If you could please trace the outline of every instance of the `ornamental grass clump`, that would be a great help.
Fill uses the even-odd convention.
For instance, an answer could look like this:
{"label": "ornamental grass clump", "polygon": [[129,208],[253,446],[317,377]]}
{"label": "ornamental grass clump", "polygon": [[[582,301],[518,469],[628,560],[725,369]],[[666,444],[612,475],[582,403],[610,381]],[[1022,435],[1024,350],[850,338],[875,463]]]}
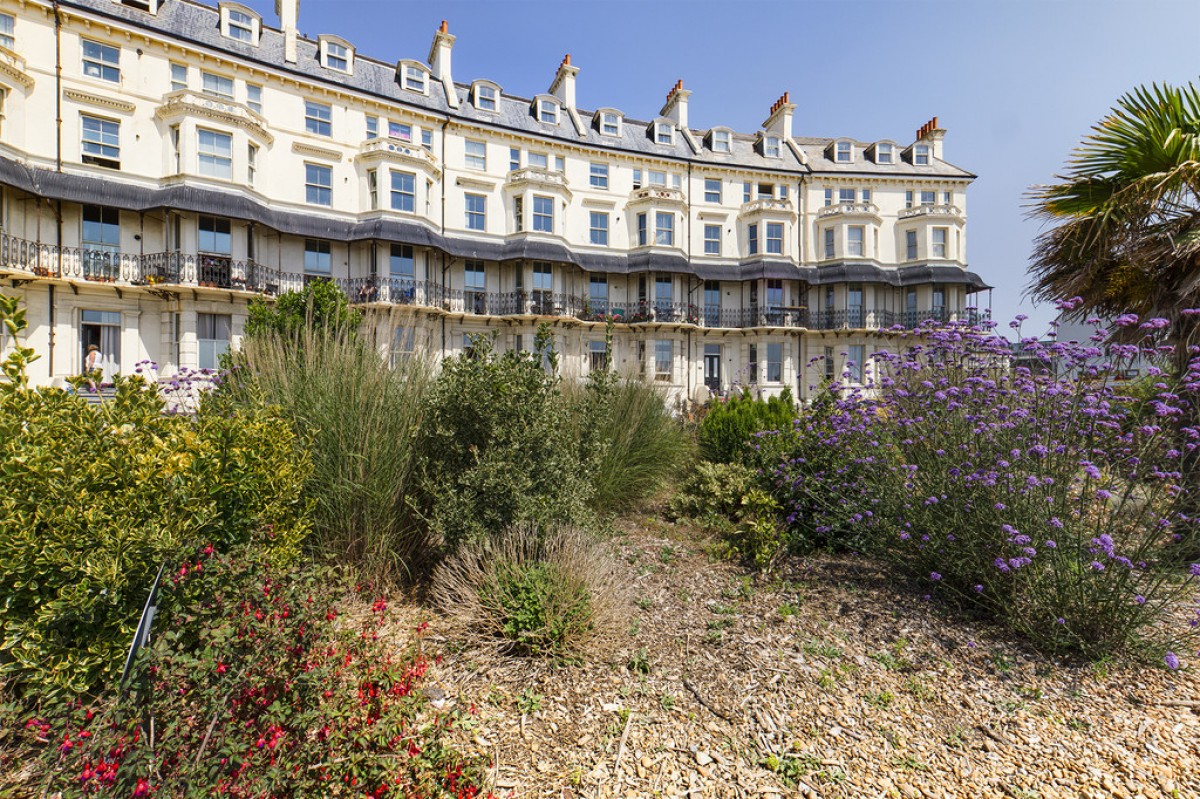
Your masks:
{"label": "ornamental grass clump", "polygon": [[[1103,329],[1083,343],[1022,339],[1015,356],[1007,340],[986,329],[958,325],[897,333],[897,351],[874,354],[876,380],[862,391],[842,386],[823,424],[807,429],[803,421],[772,438],[768,451],[785,453],[767,473],[790,521],[830,537],[848,536],[886,557],[942,595],[975,606],[1049,650],[1097,655],[1122,650],[1179,651],[1197,645],[1197,566],[1179,568],[1178,544],[1194,534],[1194,486],[1183,479],[1182,463],[1200,439],[1195,425],[1195,394],[1200,385],[1200,358],[1177,386],[1156,368],[1157,392],[1147,408],[1125,393],[1119,379],[1133,355],[1168,356],[1159,334],[1165,323],[1125,316],[1116,324],[1139,327],[1144,337],[1139,345],[1112,345]],[[842,458],[813,458],[826,447]]]}
{"label": "ornamental grass clump", "polygon": [[615,564],[598,541],[578,529],[544,532],[530,524],[508,530],[504,536],[482,539],[463,546],[437,568],[430,592],[436,604],[456,622],[463,637],[481,648],[505,655],[531,656],[560,660],[583,656],[613,636],[627,620],[627,601],[616,577]]}
{"label": "ornamental grass clump", "polygon": [[[288,323],[279,329],[264,325],[244,341],[222,390],[241,405],[267,404],[286,421],[304,443],[314,465],[305,490],[314,502],[312,533],[306,543],[311,554],[351,563],[370,576],[407,577],[429,554],[427,531],[411,501],[417,490],[416,440],[424,415],[423,400],[434,380],[431,361],[420,347],[402,352],[373,346],[355,327],[324,326],[311,317],[307,325]],[[412,331],[413,320],[398,313],[393,318],[371,319],[377,326],[390,331],[399,328]]]}
{"label": "ornamental grass clump", "polygon": [[[591,475],[591,506],[603,514],[626,510],[654,496],[673,478],[695,452],[691,437],[680,421],[670,412],[665,391],[653,383],[637,377],[621,377],[608,369],[592,369],[585,383],[563,383],[563,396],[570,410],[572,432],[578,444],[580,462],[586,464]],[[606,339],[611,352],[611,334],[610,330]]]}

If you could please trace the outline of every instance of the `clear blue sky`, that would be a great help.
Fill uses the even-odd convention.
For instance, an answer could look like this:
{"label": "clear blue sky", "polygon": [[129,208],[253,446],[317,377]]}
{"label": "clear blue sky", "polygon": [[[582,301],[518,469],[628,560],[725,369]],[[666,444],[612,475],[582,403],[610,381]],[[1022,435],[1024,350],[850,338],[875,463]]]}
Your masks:
{"label": "clear blue sky", "polygon": [[[1025,218],[1027,188],[1051,180],[1078,141],[1121,95],[1140,83],[1200,80],[1200,1],[1191,0],[890,0],[877,2],[708,0],[441,0],[300,0],[300,31],[311,38],[327,32],[349,39],[363,54],[384,60],[426,57],[434,32],[444,17],[456,38],[452,72],[459,83],[486,76],[521,97],[546,91],[565,52],[581,70],[576,88],[581,108],[612,106],[637,119],[654,116],[676,78],[692,91],[689,110],[692,127],[722,124],[747,133],[758,130],[773,101],[786,90],[797,105],[793,134],[911,141],[917,128],[935,114],[946,129],[945,158],[979,176],[968,192],[968,256],[970,267],[996,288],[991,305],[998,320],[1029,313],[1026,334],[1039,334],[1055,314],[1024,299],[1027,263],[1039,225]],[[244,0],[276,26],[272,0]]]}

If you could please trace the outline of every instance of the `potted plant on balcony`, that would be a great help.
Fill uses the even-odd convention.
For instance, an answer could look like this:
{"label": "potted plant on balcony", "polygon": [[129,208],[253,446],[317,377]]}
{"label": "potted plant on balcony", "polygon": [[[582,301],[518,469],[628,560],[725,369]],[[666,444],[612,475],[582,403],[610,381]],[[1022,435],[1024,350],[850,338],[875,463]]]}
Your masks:
{"label": "potted plant on balcony", "polygon": [[636,310],[630,315],[629,322],[634,323],[645,322],[651,319],[650,309],[648,305],[645,301],[640,301]]}
{"label": "potted plant on balcony", "polygon": [[698,325],[700,320],[699,308],[693,304],[689,304],[687,308],[686,317],[686,322],[689,324]]}

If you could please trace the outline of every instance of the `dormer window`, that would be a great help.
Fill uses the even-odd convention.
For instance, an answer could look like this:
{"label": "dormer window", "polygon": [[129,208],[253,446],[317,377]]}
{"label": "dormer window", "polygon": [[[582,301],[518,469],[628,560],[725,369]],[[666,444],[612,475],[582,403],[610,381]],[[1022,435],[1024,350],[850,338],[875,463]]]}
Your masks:
{"label": "dormer window", "polygon": [[220,5],[221,19],[221,33],[225,37],[254,46],[258,45],[261,28],[261,18],[252,10],[239,4],[227,2]]}
{"label": "dormer window", "polygon": [[654,140],[656,144],[671,146],[674,142],[674,128],[669,122],[656,122],[654,125]]}
{"label": "dormer window", "polygon": [[763,153],[765,157],[772,158],[777,158],[781,157],[781,138],[774,136],[766,136],[763,141]]}
{"label": "dormer window", "polygon": [[930,161],[930,149],[928,144],[916,144],[913,149],[913,161],[914,165],[929,165]]}
{"label": "dormer window", "polygon": [[323,67],[348,74],[352,74],[354,52],[353,47],[343,40],[328,36],[319,37],[321,63]]}
{"label": "dormer window", "polygon": [[718,153],[731,153],[731,133],[727,130],[715,130],[712,132],[711,145],[712,151]]}
{"label": "dormer window", "polygon": [[125,6],[133,8],[153,14],[157,12],[159,0],[118,0],[119,4]]}
{"label": "dormer window", "polygon": [[475,83],[473,93],[475,107],[479,110],[494,112],[498,111],[498,102],[499,92],[497,87],[493,85],[484,83]]}
{"label": "dormer window", "polygon": [[548,124],[558,124],[558,103],[553,100],[547,99],[540,99],[537,103],[537,117],[540,122]]}
{"label": "dormer window", "polygon": [[597,112],[598,128],[601,135],[617,137],[621,135],[622,117],[620,113],[614,110],[602,110]]}
{"label": "dormer window", "polygon": [[428,95],[428,71],[420,64],[416,62],[402,62],[399,70],[402,88],[406,90],[417,92]]}
{"label": "dormer window", "polygon": [[851,142],[847,141],[840,141],[836,143],[835,152],[835,161],[838,163],[851,163],[853,160],[853,146]]}
{"label": "dormer window", "polygon": [[876,145],[875,155],[876,153],[876,163],[881,164],[890,164],[894,163],[894,149],[892,143],[880,143]]}

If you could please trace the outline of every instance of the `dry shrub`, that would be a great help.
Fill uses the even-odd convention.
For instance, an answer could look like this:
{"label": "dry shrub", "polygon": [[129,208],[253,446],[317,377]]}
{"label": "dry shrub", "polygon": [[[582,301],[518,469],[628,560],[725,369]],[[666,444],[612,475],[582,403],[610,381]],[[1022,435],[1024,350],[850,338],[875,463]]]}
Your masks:
{"label": "dry shrub", "polygon": [[430,592],[436,604],[459,626],[462,637],[478,647],[504,655],[522,655],[560,659],[584,656],[613,636],[627,620],[627,597],[617,578],[615,564],[598,540],[575,528],[544,532],[534,525],[522,525],[494,539],[481,539],[462,546],[435,571]]}

